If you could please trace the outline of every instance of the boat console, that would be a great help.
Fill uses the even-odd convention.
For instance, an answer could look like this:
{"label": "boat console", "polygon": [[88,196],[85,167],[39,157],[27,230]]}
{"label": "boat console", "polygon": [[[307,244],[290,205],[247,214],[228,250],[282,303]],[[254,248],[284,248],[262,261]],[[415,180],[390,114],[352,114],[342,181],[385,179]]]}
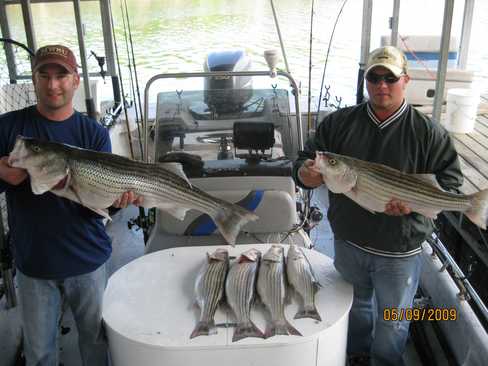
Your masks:
{"label": "boat console", "polygon": [[[310,238],[301,230],[296,200],[296,189],[292,176],[292,162],[299,149],[297,126],[290,122],[289,95],[287,90],[274,88],[266,89],[232,89],[232,98],[240,91],[248,93],[245,99],[228,99],[230,89],[215,89],[216,80],[205,83],[205,90],[168,92],[159,93],[157,97],[156,120],[153,128],[154,144],[154,162],[180,162],[191,184],[217,197],[240,205],[256,213],[260,219],[245,225],[237,239],[237,244],[276,242],[294,243],[303,246],[310,246]],[[190,210],[181,222],[164,211],[156,210],[154,223],[146,247],[146,253],[174,247],[201,245],[221,245],[225,243],[209,216]],[[220,104],[233,104],[225,108]],[[226,97],[219,101],[219,96]]]}

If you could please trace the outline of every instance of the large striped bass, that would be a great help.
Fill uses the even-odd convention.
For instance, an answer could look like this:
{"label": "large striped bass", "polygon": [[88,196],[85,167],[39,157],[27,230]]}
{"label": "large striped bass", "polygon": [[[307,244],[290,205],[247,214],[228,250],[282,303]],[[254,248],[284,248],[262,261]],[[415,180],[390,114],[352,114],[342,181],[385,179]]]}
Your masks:
{"label": "large striped bass", "polygon": [[290,324],[284,314],[286,291],[284,250],[282,246],[277,245],[273,245],[264,255],[262,259],[259,271],[257,288],[261,300],[268,310],[271,316],[271,322],[269,322],[265,332],[265,338],[277,335],[301,335],[301,333]]}
{"label": "large striped bass", "polygon": [[303,318],[310,318],[320,321],[322,320],[317,310],[315,303],[315,295],[320,288],[320,284],[316,278],[311,266],[302,249],[294,245],[290,245],[288,250],[286,268],[288,281],[300,298],[300,303],[298,311],[294,318],[296,319]]}
{"label": "large striped bass", "polygon": [[251,307],[256,294],[256,282],[261,253],[255,249],[250,249],[242,254],[231,267],[227,277],[225,290],[227,302],[235,314],[237,321],[237,325],[233,335],[232,341],[234,342],[247,337],[251,337],[264,338],[264,335],[251,320]]}
{"label": "large striped bass", "polygon": [[227,250],[218,247],[214,253],[210,254],[207,253],[207,259],[198,274],[195,283],[195,288],[196,302],[200,310],[200,317],[198,323],[189,338],[193,338],[202,335],[209,335],[218,333],[215,325],[214,318],[217,308],[224,295],[224,289],[225,281],[229,265],[229,255]]}
{"label": "large striped bass", "polygon": [[133,160],[113,154],[83,149],[63,144],[18,136],[14,148],[9,157],[9,163],[12,167],[25,168],[30,176],[32,191],[36,194],[42,194],[48,191],[76,202],[95,211],[103,216],[109,217],[105,209],[111,206],[124,192],[131,191],[143,198],[143,207],[149,208],[156,207],[169,213],[181,221],[189,209],[194,209],[207,214],[211,217],[227,242],[233,246],[240,230],[246,223],[257,219],[256,215],[243,208],[212,196],[190,184],[179,164],[151,164]]}
{"label": "large striped bass", "polygon": [[434,177],[427,178],[425,174],[407,174],[387,166],[380,164],[368,162],[354,158],[327,152],[317,152],[315,162],[312,169],[321,173],[324,181],[330,191],[344,194],[364,208],[373,212],[384,212],[386,204],[393,198],[404,202],[411,210],[433,219],[442,211],[461,211],[474,223],[481,228],[486,229],[488,210],[488,189],[469,195],[457,194],[445,191],[438,187]]}

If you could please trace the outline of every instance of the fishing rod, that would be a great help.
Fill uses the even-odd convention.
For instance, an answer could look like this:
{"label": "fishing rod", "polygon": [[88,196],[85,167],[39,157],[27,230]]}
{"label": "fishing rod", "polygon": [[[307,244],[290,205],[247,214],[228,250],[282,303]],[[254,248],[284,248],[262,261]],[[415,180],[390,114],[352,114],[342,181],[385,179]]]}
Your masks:
{"label": "fishing rod", "polygon": [[125,93],[122,78],[120,62],[117,43],[113,18],[113,14],[110,10],[110,17],[113,36],[114,46],[116,57],[118,72],[120,80],[120,86],[122,97],[123,110],[124,110],[126,125],[128,136],[131,158],[134,159],[134,155],[132,139],[129,123]]}
{"label": "fishing rod", "polygon": [[317,127],[320,109],[320,107],[322,99],[322,93],[324,86],[324,84],[326,68],[330,52],[332,42],[337,24],[339,19],[348,0],[344,0],[336,18],[335,21],[329,42],[329,43],[326,55],[326,59],[324,63],[324,65],[322,77],[320,90],[318,103],[317,112],[314,125],[315,129]]}
{"label": "fishing rod", "polygon": [[130,81],[129,85],[130,93],[132,96],[133,104],[135,112],[136,120],[136,124],[139,119],[139,114],[138,110],[137,105],[134,101],[135,101],[135,96],[134,83],[132,69],[132,64],[129,51],[129,46],[128,39],[127,30],[124,13],[124,10],[122,2],[120,2],[120,6],[122,18],[123,27],[126,50]]}
{"label": "fishing rod", "polygon": [[[144,154],[142,142],[142,135],[139,122],[142,121],[142,107],[135,59],[133,43],[127,4],[126,0],[123,0],[124,5],[123,7],[121,1],[121,8],[124,30],[124,34],[125,38],[129,69],[131,90],[134,103],[136,118],[136,124],[138,135],[141,160],[144,161]],[[129,230],[134,225],[136,225],[142,229],[144,242],[147,243],[149,235],[149,223],[151,220],[143,207],[139,207],[139,215],[136,219],[131,219],[128,223]],[[134,77],[132,74],[132,65],[133,67]],[[124,7],[125,9],[125,20],[124,17]],[[137,100],[135,94],[137,91]],[[141,117],[139,120],[139,112]],[[129,43],[130,45],[130,53],[129,50]],[[132,62],[130,61],[132,56]],[[135,79],[135,85],[133,84]]]}
{"label": "fishing rod", "polygon": [[23,49],[28,52],[31,57],[35,57],[35,53],[27,46],[22,43],[21,43],[10,38],[0,38],[0,42],[3,42],[12,44],[17,46]]}
{"label": "fishing rod", "polygon": [[286,55],[285,49],[280,29],[274,5],[273,0],[270,0],[270,2],[273,14],[274,20],[278,35],[281,49],[287,73],[290,73],[290,70]]}
{"label": "fishing rod", "polygon": [[313,34],[313,29],[314,7],[314,0],[312,0],[311,12],[310,23],[310,37],[309,44],[310,42],[309,49],[309,68],[308,99],[308,104],[307,127],[307,131],[310,131],[312,129],[311,106],[311,84],[312,62],[312,52],[313,38],[312,40]]}
{"label": "fishing rod", "polygon": [[[128,13],[127,5],[127,1],[124,0],[124,4],[126,16],[129,39],[130,46],[132,59],[132,63],[134,71],[135,87],[137,95],[137,101],[141,118],[140,120],[136,118],[136,122],[139,140],[140,142],[141,156],[141,160],[144,160],[143,152],[142,139],[142,133],[140,127],[140,122],[142,122],[142,105],[140,91],[138,77],[134,51],[132,36],[131,28]],[[134,97],[134,101],[136,100]],[[137,112],[137,107],[136,110]]]}

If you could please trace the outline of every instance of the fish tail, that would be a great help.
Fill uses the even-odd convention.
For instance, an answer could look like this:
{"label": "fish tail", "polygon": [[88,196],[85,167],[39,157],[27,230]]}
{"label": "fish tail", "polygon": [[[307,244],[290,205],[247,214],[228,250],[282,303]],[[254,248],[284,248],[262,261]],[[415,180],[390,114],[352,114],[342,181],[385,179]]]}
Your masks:
{"label": "fish tail", "polygon": [[471,195],[471,201],[472,207],[464,213],[473,223],[474,223],[482,229],[486,229],[487,225],[488,217],[488,189],[486,189]]}
{"label": "fish tail", "polygon": [[275,322],[271,323],[269,327],[266,329],[265,334],[264,333],[266,339],[267,338],[277,335],[293,335],[302,336],[302,334],[287,321],[286,320],[282,322]]}
{"label": "fish tail", "polygon": [[322,321],[321,317],[316,308],[314,304],[313,304],[309,306],[304,306],[300,308],[294,317],[294,319],[309,318],[314,319],[320,321]]}
{"label": "fish tail", "polygon": [[210,335],[215,334],[217,333],[217,329],[215,325],[214,320],[209,320],[211,321],[199,321],[196,326],[194,330],[192,332],[190,336],[190,339],[203,335]]}
{"label": "fish tail", "polygon": [[235,342],[248,337],[263,338],[265,337],[262,331],[251,321],[243,323],[239,323],[236,328],[233,335],[232,341]]}
{"label": "fish tail", "polygon": [[229,245],[235,246],[236,239],[242,227],[249,222],[257,220],[258,216],[251,212],[239,206],[233,204],[229,204],[224,206],[219,210],[214,219],[216,225],[224,238]]}

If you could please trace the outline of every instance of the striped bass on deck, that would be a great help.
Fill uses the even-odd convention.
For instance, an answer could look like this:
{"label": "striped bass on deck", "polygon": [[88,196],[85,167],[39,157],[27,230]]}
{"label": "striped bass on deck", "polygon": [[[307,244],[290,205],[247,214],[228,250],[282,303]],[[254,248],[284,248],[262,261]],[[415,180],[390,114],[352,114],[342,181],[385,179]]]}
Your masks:
{"label": "striped bass on deck", "polygon": [[189,338],[193,338],[202,335],[209,335],[218,333],[215,325],[214,318],[218,305],[223,298],[225,281],[229,265],[229,255],[227,249],[217,248],[213,254],[208,254],[205,263],[201,268],[197,276],[195,283],[195,288],[196,302],[200,310],[200,317],[198,323]]}
{"label": "striped bass on deck", "polygon": [[434,176],[428,176],[424,174],[407,174],[385,165],[369,162],[346,156],[325,152],[317,152],[314,164],[311,169],[321,173],[324,181],[330,191],[334,193],[342,193],[367,210],[374,212],[384,212],[386,204],[394,198],[405,203],[411,210],[433,219],[442,211],[457,211],[462,212],[474,223],[482,229],[486,229],[488,210],[488,189],[472,194],[466,195],[447,192],[437,186]]}
{"label": "striped bass on deck", "polygon": [[299,296],[301,300],[298,311],[294,318],[296,319],[305,318],[311,318],[320,321],[322,320],[317,310],[315,303],[315,295],[318,291],[320,287],[320,284],[316,278],[311,266],[302,249],[294,245],[290,245],[288,250],[286,268],[288,281],[295,291]]}
{"label": "striped bass on deck", "polygon": [[297,335],[301,336],[300,332],[292,326],[286,318],[284,313],[286,292],[284,248],[278,245],[273,245],[263,256],[260,267],[258,277],[258,285],[257,287],[260,298],[268,310],[271,316],[271,322],[269,322],[265,332],[265,338],[277,335]]}
{"label": "striped bass on deck", "polygon": [[230,268],[227,278],[225,290],[226,296],[226,301],[233,311],[237,320],[237,325],[233,335],[232,341],[234,342],[247,337],[251,337],[264,338],[264,335],[251,320],[251,307],[256,295],[256,282],[261,254],[257,249],[250,249],[242,254]]}
{"label": "striped bass on deck", "polygon": [[14,148],[9,157],[9,164],[13,167],[26,169],[30,177],[32,191],[36,194],[42,194],[48,191],[78,203],[108,218],[108,214],[105,209],[111,206],[124,192],[131,191],[143,198],[142,206],[148,208],[156,207],[169,213],[182,221],[189,209],[195,209],[210,216],[227,242],[233,246],[242,226],[259,218],[254,214],[243,208],[212,196],[190,184],[178,163],[153,164],[137,161],[113,154],[83,149],[59,143],[18,136]]}

